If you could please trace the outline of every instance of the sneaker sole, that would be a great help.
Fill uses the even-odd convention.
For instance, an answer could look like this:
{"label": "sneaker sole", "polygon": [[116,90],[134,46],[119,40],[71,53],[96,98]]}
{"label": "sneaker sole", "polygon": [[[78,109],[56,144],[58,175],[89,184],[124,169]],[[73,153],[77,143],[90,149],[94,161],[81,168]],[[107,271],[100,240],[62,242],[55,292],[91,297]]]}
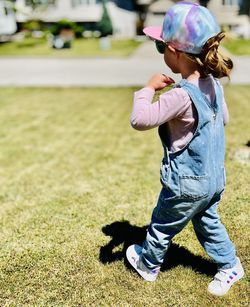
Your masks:
{"label": "sneaker sole", "polygon": [[136,264],[131,258],[135,252],[133,246],[131,246],[127,249],[126,254],[127,259],[131,265],[141,277],[145,280],[149,282],[154,282],[156,280],[157,276],[156,277],[152,276],[152,278],[149,278],[143,274],[143,272],[138,271],[137,268]]}

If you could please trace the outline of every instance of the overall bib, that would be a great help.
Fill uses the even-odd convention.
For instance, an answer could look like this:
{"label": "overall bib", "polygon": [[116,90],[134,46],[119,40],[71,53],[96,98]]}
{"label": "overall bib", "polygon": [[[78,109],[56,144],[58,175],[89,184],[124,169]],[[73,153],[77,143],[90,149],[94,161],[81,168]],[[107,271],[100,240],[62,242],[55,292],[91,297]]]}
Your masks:
{"label": "overall bib", "polygon": [[152,269],[161,265],[172,238],[184,228],[191,219],[197,238],[208,254],[217,264],[219,268],[227,269],[233,267],[236,263],[236,258],[234,245],[230,240],[224,226],[223,226],[217,213],[217,209],[225,184],[224,156],[225,150],[223,112],[222,107],[223,97],[218,81],[214,80],[215,96],[215,101],[211,104],[207,98],[199,89],[199,88],[183,79],[176,87],[182,87],[189,95],[196,109],[198,117],[197,127],[192,139],[184,148],[177,152],[169,152],[167,136],[163,132],[163,126],[159,126],[159,134],[163,145],[164,153],[160,171],[162,188],[157,205],[153,212],[151,221],[143,247],[141,259],[148,268]]}

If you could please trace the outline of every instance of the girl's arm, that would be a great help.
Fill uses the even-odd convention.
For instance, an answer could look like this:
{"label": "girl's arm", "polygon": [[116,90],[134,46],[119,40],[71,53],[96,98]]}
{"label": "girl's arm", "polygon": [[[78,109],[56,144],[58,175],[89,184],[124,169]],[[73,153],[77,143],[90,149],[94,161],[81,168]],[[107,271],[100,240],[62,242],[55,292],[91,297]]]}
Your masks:
{"label": "girl's arm", "polygon": [[134,93],[134,100],[132,112],[131,117],[131,123],[132,127],[136,129],[141,131],[151,129],[156,127],[172,119],[180,116],[190,107],[191,101],[187,93],[183,89],[179,88],[175,88],[161,95],[158,101],[152,103],[155,91],[152,87],[146,87]]}

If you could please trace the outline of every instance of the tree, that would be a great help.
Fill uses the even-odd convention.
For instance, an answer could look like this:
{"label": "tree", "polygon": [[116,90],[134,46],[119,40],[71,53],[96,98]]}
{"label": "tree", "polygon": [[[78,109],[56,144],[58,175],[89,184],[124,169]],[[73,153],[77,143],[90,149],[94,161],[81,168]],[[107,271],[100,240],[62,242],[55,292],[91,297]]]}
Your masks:
{"label": "tree", "polygon": [[103,11],[101,20],[100,21],[97,25],[98,30],[101,32],[101,36],[104,37],[112,34],[113,33],[113,29],[111,20],[108,12],[106,4],[106,0],[102,0],[103,7]]}

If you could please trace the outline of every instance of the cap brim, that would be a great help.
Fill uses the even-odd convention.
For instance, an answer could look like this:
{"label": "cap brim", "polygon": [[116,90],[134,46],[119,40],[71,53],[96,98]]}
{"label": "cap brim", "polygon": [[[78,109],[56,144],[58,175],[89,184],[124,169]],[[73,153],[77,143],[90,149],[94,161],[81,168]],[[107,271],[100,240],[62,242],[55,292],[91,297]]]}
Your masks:
{"label": "cap brim", "polygon": [[144,34],[150,38],[154,40],[158,40],[163,41],[162,36],[161,38],[162,31],[162,27],[160,26],[149,26],[151,27],[147,27],[143,29]]}

